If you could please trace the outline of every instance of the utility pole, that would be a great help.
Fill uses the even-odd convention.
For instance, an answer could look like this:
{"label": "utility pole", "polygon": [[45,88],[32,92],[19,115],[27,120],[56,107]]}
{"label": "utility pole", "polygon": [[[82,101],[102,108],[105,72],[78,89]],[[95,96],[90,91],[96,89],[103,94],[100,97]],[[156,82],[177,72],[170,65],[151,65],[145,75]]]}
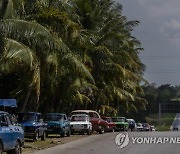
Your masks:
{"label": "utility pole", "polygon": [[161,126],[161,103],[159,103],[159,126]]}

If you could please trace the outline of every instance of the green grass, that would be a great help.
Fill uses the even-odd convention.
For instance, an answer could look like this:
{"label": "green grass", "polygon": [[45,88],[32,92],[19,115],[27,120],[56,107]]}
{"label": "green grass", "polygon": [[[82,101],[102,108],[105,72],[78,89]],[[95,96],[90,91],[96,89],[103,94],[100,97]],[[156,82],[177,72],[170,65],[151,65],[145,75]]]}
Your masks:
{"label": "green grass", "polygon": [[159,125],[159,115],[157,114],[150,114],[150,115],[146,117],[146,121],[151,125],[154,125],[155,126],[157,131],[169,131],[172,124],[176,115],[175,113],[162,113],[161,116],[161,125]]}

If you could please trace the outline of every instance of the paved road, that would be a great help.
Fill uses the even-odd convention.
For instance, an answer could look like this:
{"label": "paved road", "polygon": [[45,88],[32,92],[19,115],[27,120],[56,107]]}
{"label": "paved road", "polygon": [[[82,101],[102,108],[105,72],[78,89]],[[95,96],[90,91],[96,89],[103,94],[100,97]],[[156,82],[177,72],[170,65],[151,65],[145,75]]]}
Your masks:
{"label": "paved road", "polygon": [[175,118],[170,129],[171,130],[180,130],[180,113],[177,113]]}
{"label": "paved road", "polygon": [[114,141],[115,137],[118,133],[109,133],[101,135],[95,135],[85,138],[74,141],[48,149],[35,152],[35,154],[153,154],[178,154],[180,151],[180,143],[172,144],[168,143],[164,144],[158,143],[160,144],[144,144],[132,143],[132,137],[180,137],[180,133],[176,131],[172,132],[128,132],[130,141],[129,145],[121,149],[116,146]]}

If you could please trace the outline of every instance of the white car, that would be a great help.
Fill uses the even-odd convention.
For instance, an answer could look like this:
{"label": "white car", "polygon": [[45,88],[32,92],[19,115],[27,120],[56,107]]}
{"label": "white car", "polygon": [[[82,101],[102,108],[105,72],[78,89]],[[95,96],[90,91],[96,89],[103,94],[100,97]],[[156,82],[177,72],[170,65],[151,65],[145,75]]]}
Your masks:
{"label": "white car", "polygon": [[71,134],[78,133],[87,133],[89,136],[92,132],[92,123],[91,123],[88,115],[84,114],[75,114],[77,115],[72,115],[70,119],[70,122]]}
{"label": "white car", "polygon": [[141,123],[137,123],[136,126],[137,131],[143,131],[143,127]]}

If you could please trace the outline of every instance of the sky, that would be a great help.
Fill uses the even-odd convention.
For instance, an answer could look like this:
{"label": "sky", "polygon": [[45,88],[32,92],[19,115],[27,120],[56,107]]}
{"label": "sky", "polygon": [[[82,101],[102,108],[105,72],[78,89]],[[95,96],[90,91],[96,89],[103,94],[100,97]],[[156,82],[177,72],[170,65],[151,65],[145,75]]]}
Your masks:
{"label": "sky", "polygon": [[140,21],[140,25],[135,28],[132,34],[141,42],[144,49],[140,54],[141,61],[146,65],[146,70],[144,76],[145,79],[149,81],[149,83],[155,83],[158,85],[167,84],[176,85],[180,85],[180,0],[115,0],[119,2],[123,5],[123,15],[127,17],[130,20],[136,20]]}

